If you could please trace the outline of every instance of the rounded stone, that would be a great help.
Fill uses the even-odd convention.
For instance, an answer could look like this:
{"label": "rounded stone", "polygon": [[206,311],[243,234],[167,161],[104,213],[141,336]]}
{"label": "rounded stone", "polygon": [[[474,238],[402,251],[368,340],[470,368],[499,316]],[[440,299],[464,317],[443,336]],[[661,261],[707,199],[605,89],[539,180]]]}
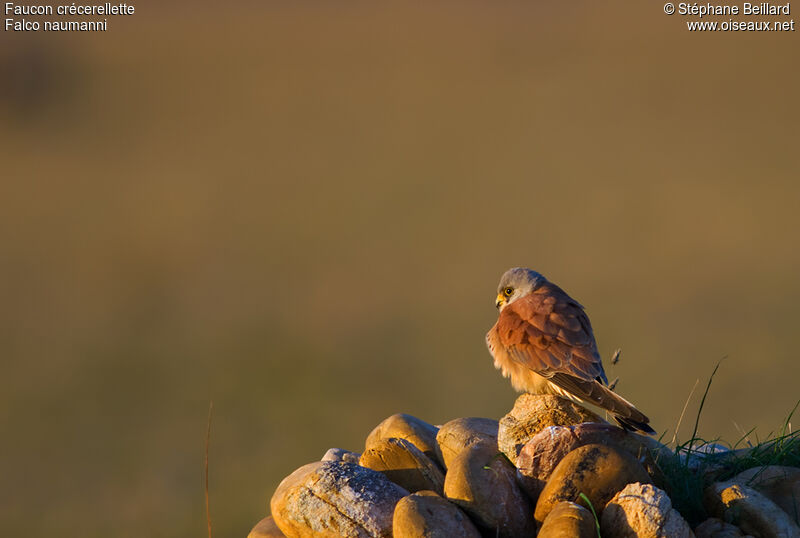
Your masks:
{"label": "rounded stone", "polygon": [[373,429],[366,439],[365,450],[371,449],[374,444],[383,439],[392,438],[405,439],[413,444],[432,460],[440,464],[436,451],[436,439],[438,428],[415,417],[407,414],[395,414],[385,419]]}
{"label": "rounded stone", "polygon": [[377,441],[361,455],[359,462],[361,466],[381,472],[390,480],[412,493],[421,490],[431,490],[439,494],[443,494],[444,475],[437,465],[419,449],[406,439],[389,438]]}
{"label": "rounded stone", "polygon": [[394,512],[393,523],[394,538],[449,538],[453,537],[474,538],[480,538],[480,533],[464,512],[452,503],[431,491],[421,491],[401,499],[397,504]]}
{"label": "rounded stone", "polygon": [[455,419],[448,422],[440,427],[436,438],[437,444],[436,449],[440,460],[447,469],[451,460],[463,450],[468,448],[479,442],[488,442],[497,444],[498,426],[498,421],[486,418],[469,417]]}
{"label": "rounded stone", "polygon": [[255,525],[246,538],[282,538],[285,536],[277,526],[272,516],[268,516]]}
{"label": "rounded stone", "polygon": [[693,530],[696,538],[742,538],[746,535],[736,526],[725,522],[718,518],[711,518],[707,519]]}
{"label": "rounded stone", "polygon": [[328,538],[347,536],[363,538],[374,537],[391,537],[393,512],[397,502],[409,492],[388,480],[382,473],[350,463],[338,462],[314,462],[299,468],[280,483],[270,502],[271,513],[278,527],[285,536],[292,538],[321,537]]}
{"label": "rounded stone", "polygon": [[800,468],[787,466],[768,466],[751,468],[738,475],[733,479],[739,483],[748,485],[771,500],[789,515],[794,517],[796,522],[800,522]]}
{"label": "rounded stone", "polygon": [[360,454],[349,451],[339,448],[330,448],[322,457],[321,461],[345,462],[358,464],[359,462]]}
{"label": "rounded stone", "polygon": [[538,433],[549,426],[557,426],[570,425],[587,422],[606,423],[600,417],[575,402],[553,395],[522,394],[516,401],[513,409],[499,421],[498,436],[498,447],[516,467],[518,454],[523,446]]}
{"label": "rounded stone", "polygon": [[595,538],[597,534],[595,518],[591,511],[578,504],[567,501],[561,501],[555,505],[544,521],[538,533],[538,538],[561,538],[565,537],[580,538]]}
{"label": "rounded stone", "polygon": [[603,509],[601,520],[601,528],[603,536],[612,536],[616,538],[637,538],[641,537],[664,538],[693,538],[694,536],[688,524],[683,518],[672,506],[671,501],[664,491],[650,484],[631,483],[614,496]]}
{"label": "rounded stone", "polygon": [[743,532],[756,536],[800,536],[800,528],[790,516],[771,500],[754,489],[734,479],[730,481],[714,483],[706,489],[704,495],[704,504],[710,514],[739,527]]}
{"label": "rounded stone", "polygon": [[628,452],[640,462],[656,484],[664,484],[662,472],[656,463],[654,455],[658,456],[663,450],[667,454],[673,454],[670,449],[644,436],[629,432],[611,424],[581,423],[575,425],[547,427],[535,435],[522,447],[517,458],[518,478],[523,488],[532,499],[537,499],[552,472],[564,456],[576,448],[589,444],[612,444]]}
{"label": "rounded stone", "polygon": [[599,517],[601,510],[611,498],[628,484],[635,482],[650,483],[650,477],[636,459],[627,452],[614,446],[595,444],[590,444],[578,448],[567,454],[555,468],[538,499],[535,512],[535,519],[540,525],[555,505],[563,500],[581,503],[580,494],[586,495]]}
{"label": "rounded stone", "polygon": [[444,490],[446,498],[464,510],[479,527],[492,536],[508,537],[533,536],[535,531],[530,503],[516,482],[515,469],[493,443],[480,442],[460,453],[453,459],[446,475]]}

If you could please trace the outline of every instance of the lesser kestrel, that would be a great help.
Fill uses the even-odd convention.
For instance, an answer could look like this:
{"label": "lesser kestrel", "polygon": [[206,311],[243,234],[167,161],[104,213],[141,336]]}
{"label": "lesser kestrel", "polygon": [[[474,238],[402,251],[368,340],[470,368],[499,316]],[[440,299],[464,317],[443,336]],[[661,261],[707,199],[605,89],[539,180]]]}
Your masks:
{"label": "lesser kestrel", "polygon": [[496,304],[499,310],[498,320],[487,335],[486,340],[496,368],[501,369],[504,376],[509,377],[515,390],[539,394],[555,394],[580,402],[588,402],[610,412],[618,423],[627,430],[654,434],[647,417],[629,402],[610,390],[589,320],[581,305],[560,288],[535,271],[525,268],[512,268],[502,276],[498,289]]}

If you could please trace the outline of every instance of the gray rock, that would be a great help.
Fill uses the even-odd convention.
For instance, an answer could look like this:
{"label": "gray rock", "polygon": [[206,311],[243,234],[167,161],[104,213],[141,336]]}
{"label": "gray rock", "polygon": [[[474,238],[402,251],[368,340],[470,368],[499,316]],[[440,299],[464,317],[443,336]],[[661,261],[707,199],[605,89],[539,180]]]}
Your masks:
{"label": "gray rock", "polygon": [[321,460],[322,461],[345,462],[358,464],[359,462],[360,454],[349,451],[339,448],[330,448],[324,455]]}
{"label": "gray rock", "polygon": [[683,518],[672,506],[671,501],[664,491],[650,484],[630,483],[610,500],[602,511],[601,522],[602,535],[618,538],[634,538],[641,537],[664,538],[693,538],[694,534],[688,524]]}
{"label": "gray rock", "polygon": [[717,443],[704,443],[694,446],[684,447],[675,454],[686,464],[689,469],[696,471],[711,472],[715,472],[724,468],[724,457],[734,453],[727,447]]}
{"label": "gray rock", "polygon": [[784,466],[766,466],[749,469],[741,473],[734,478],[736,482],[748,485],[766,496],[787,513],[796,524],[800,524],[800,468]]}
{"label": "gray rock", "polygon": [[272,515],[279,529],[288,537],[334,537],[345,536],[362,538],[375,537],[391,538],[393,512],[396,504],[402,497],[409,495],[407,491],[388,480],[382,473],[344,462],[314,462],[299,468],[281,482],[271,500],[270,506]]}
{"label": "gray rock", "polygon": [[743,532],[760,537],[776,537],[795,538],[800,537],[800,527],[778,506],[768,498],[752,488],[740,483],[735,480],[715,483],[707,488],[704,495],[704,503],[707,510],[710,514],[739,527]]}
{"label": "gray rock", "polygon": [[725,522],[718,518],[709,518],[696,527],[694,531],[696,538],[743,538],[746,536],[737,526]]}

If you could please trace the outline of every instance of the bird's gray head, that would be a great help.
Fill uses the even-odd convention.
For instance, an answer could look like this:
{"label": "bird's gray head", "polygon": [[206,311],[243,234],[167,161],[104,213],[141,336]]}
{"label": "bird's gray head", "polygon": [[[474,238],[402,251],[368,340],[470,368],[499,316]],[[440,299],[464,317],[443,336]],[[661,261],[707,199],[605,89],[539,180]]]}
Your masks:
{"label": "bird's gray head", "polygon": [[497,289],[496,306],[501,312],[504,307],[518,299],[529,294],[547,279],[537,272],[527,268],[516,268],[510,269],[503,274]]}

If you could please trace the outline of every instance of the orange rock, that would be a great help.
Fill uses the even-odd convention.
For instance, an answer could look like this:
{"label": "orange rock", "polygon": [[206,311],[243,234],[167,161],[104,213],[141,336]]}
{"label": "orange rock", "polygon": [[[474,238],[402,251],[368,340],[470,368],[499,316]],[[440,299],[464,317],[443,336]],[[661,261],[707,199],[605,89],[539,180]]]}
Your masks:
{"label": "orange rock", "polygon": [[404,439],[389,438],[377,441],[361,455],[359,462],[361,466],[382,472],[388,479],[412,493],[421,490],[432,490],[439,494],[443,493],[444,475],[437,465],[420,450],[410,442]]}
{"label": "orange rock", "polygon": [[626,431],[612,424],[588,423],[564,426],[551,426],[544,429],[531,438],[522,448],[517,458],[518,477],[523,488],[532,499],[537,499],[552,472],[564,456],[576,448],[589,444],[612,444],[628,452],[641,462],[648,473],[656,484],[663,484],[662,474],[655,461],[653,455],[662,452],[673,455],[670,449],[647,437]]}
{"label": "orange rock", "polygon": [[477,525],[493,536],[507,537],[534,536],[535,530],[532,515],[532,507],[516,482],[515,469],[493,443],[481,442],[460,453],[453,459],[446,475],[444,489],[446,498],[464,510]]}
{"label": "orange rock", "polygon": [[436,452],[436,436],[439,429],[413,416],[405,414],[395,414],[386,419],[373,429],[366,439],[365,448],[367,450],[380,440],[390,438],[398,438],[408,440],[434,461],[441,465]]}
{"label": "orange rock", "polygon": [[578,448],[567,454],[555,468],[537,501],[535,519],[540,525],[555,505],[560,501],[569,501],[581,503],[579,499],[581,493],[588,497],[599,517],[603,508],[610,499],[628,484],[635,482],[650,483],[650,477],[637,460],[626,451],[613,446],[590,444]]}
{"label": "orange rock", "polygon": [[246,538],[284,538],[284,535],[277,526],[272,516],[268,516],[255,525]]}
{"label": "orange rock", "polygon": [[469,417],[454,419],[441,426],[436,437],[439,460],[448,468],[451,460],[460,452],[479,442],[492,442],[497,445],[498,421],[486,418]]}
{"label": "orange rock", "polygon": [[512,410],[499,421],[498,438],[498,445],[500,449],[516,467],[518,454],[523,446],[535,435],[549,426],[560,426],[591,422],[606,423],[600,417],[575,402],[553,395],[535,395],[526,393],[518,397]]}
{"label": "orange rock", "polygon": [[543,523],[537,536],[539,538],[562,538],[566,537],[579,538],[596,538],[597,534],[595,518],[591,511],[575,503],[567,501],[561,501],[554,506]]}
{"label": "orange rock", "polygon": [[399,501],[395,509],[393,521],[393,528],[394,538],[449,538],[453,537],[472,538],[480,538],[480,533],[466,515],[455,505],[431,491],[421,491],[403,498]]}

